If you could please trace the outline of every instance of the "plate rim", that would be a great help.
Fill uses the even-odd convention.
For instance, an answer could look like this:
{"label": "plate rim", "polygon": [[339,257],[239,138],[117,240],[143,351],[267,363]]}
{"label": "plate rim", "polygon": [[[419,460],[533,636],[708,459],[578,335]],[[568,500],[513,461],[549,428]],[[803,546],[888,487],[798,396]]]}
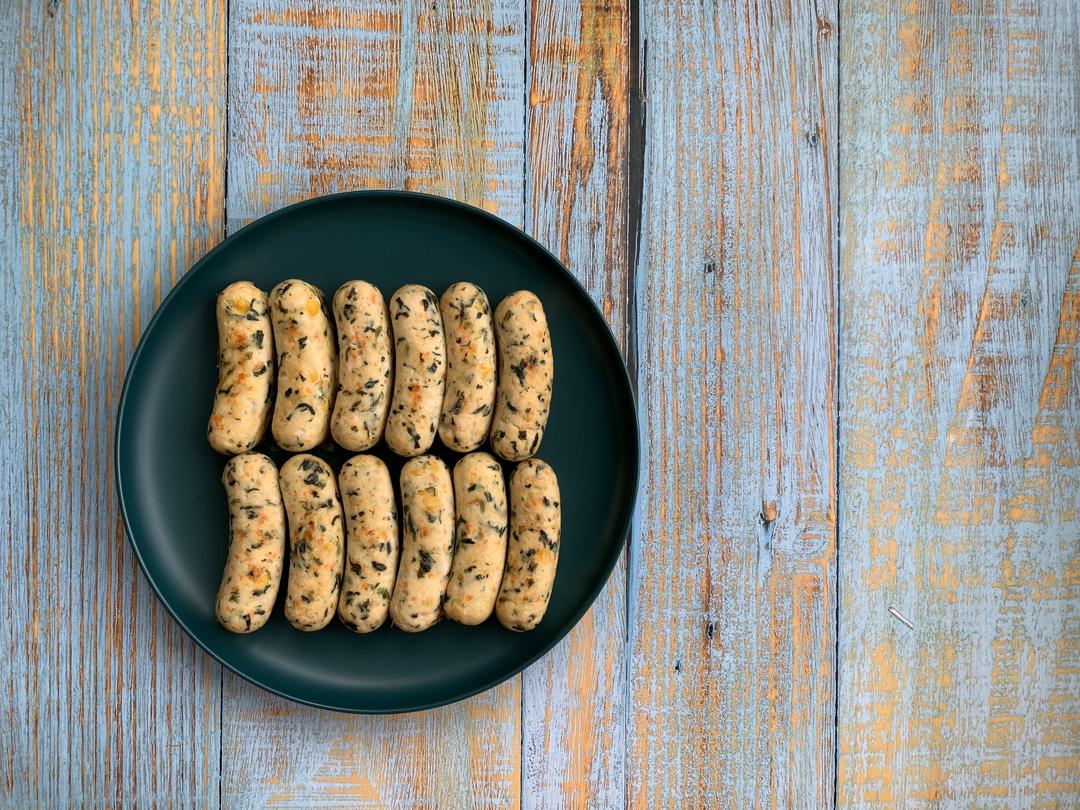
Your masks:
{"label": "plate rim", "polygon": [[[244,680],[271,694],[302,705],[341,713],[367,715],[408,714],[454,704],[487,691],[519,674],[550,652],[579,624],[610,580],[612,572],[625,550],[637,511],[640,494],[641,440],[637,396],[624,353],[618,343],[604,314],[583,284],[555,254],[521,228],[484,209],[452,198],[416,191],[384,189],[356,189],[308,198],[274,210],[250,222],[218,243],[187,269],[161,301],[144,328],[128,363],[118,401],[113,434],[113,452],[114,484],[125,535],[141,570],[155,597],[171,618],[197,646],[218,663]],[[609,346],[620,359],[621,378],[629,395],[633,429],[632,456],[635,462],[631,471],[631,505],[619,529],[615,550],[597,586],[589,593],[564,629],[522,663],[496,678],[449,698],[385,708],[362,708],[325,703],[300,697],[271,686],[232,665],[208,647],[177,614],[173,607],[165,598],[149,571],[131,528],[121,475],[122,426],[132,375],[148,339],[170,301],[195,273],[231,243],[248,233],[294,211],[333,201],[360,198],[403,198],[438,206],[447,206],[485,219],[491,224],[524,239],[548,258],[581,293],[601,322]]]}

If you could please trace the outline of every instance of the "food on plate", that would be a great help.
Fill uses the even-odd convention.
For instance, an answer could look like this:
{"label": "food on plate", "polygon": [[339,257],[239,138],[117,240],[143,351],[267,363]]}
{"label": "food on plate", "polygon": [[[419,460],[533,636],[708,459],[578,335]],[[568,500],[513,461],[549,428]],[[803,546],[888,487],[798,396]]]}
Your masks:
{"label": "food on plate", "polygon": [[[245,634],[264,625],[279,591],[287,536],[290,550],[284,615],[295,628],[311,632],[327,626],[335,611],[346,626],[359,634],[376,630],[389,618],[407,633],[425,630],[445,616],[464,625],[481,624],[494,612],[501,624],[517,632],[534,629],[546,613],[556,572],[561,528],[560,490],[552,467],[533,457],[542,441],[550,409],[554,366],[550,334],[543,306],[535,294],[522,289],[504,298],[493,313],[484,291],[470,282],[454,283],[440,300],[422,284],[404,284],[386,303],[377,287],[365,281],[347,281],[333,296],[336,341],[321,289],[294,278],[276,285],[268,296],[248,281],[232,283],[218,297],[219,381],[207,436],[216,451],[240,454],[227,463],[223,477],[230,508],[230,549],[216,603],[217,617],[228,630]],[[409,459],[400,472],[402,541],[392,481],[385,463],[374,455],[358,454],[343,464],[339,478],[323,459],[303,453],[289,457],[279,472],[269,457],[247,451],[261,440],[269,424],[280,447],[294,452],[312,449],[331,436],[347,451],[372,449],[383,435],[390,450]],[[437,432],[447,449],[464,453],[451,474],[443,460],[427,454]],[[495,454],[518,463],[509,479],[509,496],[499,460],[476,449],[489,437]]]}
{"label": "food on plate", "polygon": [[422,454],[431,448],[439,421],[445,382],[445,342],[437,298],[429,288],[415,284],[408,284],[397,290],[391,298],[389,308],[394,337],[395,364],[393,396],[385,432],[386,444],[397,454],[410,457]]}
{"label": "food on plate", "polygon": [[291,279],[277,284],[270,293],[270,305],[278,369],[276,400],[272,423],[272,433],[280,448],[293,452],[313,449],[327,438],[336,381],[336,350],[321,290],[301,280]]}
{"label": "food on plate", "polygon": [[454,546],[454,499],[450,474],[444,462],[429,454],[409,460],[399,473],[402,504],[402,551],[390,608],[394,625],[408,632],[418,632],[428,629],[440,619],[443,598],[450,572]]}
{"label": "food on plate", "polygon": [[338,481],[342,499],[347,531],[346,556],[343,581],[338,606],[338,616],[349,629],[363,633],[373,631],[383,624],[387,616],[398,563],[398,524],[393,487],[388,469],[380,459],[372,455],[357,455],[347,461],[340,470]]}
{"label": "food on plate", "polygon": [[448,618],[466,625],[474,625],[484,622],[493,612],[503,572],[507,546],[507,504],[504,478],[500,464],[488,453],[476,452],[462,457],[454,467],[453,476],[456,515],[455,528],[455,548],[450,579],[447,588],[444,612]]}
{"label": "food on plate", "polygon": [[498,349],[498,387],[491,433],[491,446],[498,455],[510,461],[519,461],[533,456],[539,448],[549,416],[554,368],[550,334],[542,304],[534,293],[522,290],[512,293],[500,302],[495,312],[495,326]]}
{"label": "food on plate", "polygon": [[391,396],[393,353],[391,333],[386,304],[378,288],[366,281],[348,281],[338,289],[332,302],[338,341],[338,373],[337,388],[331,424],[331,433],[335,441],[345,449],[356,452],[373,448],[382,437]]}
{"label": "food on plate", "polygon": [[445,331],[447,368],[445,389],[438,432],[444,446],[459,452],[468,452],[477,449],[487,438],[492,419],[496,385],[496,352],[490,305],[484,292],[477,285],[466,282],[454,283],[443,295],[439,307]]}
{"label": "food on plate", "polygon": [[222,476],[229,508],[229,550],[215,604],[217,619],[227,630],[237,633],[248,633],[260,629],[269,617],[279,589],[285,550],[286,518],[279,489],[277,469],[272,461],[264,455],[250,452],[231,458],[225,466]]}
{"label": "food on plate", "polygon": [[267,294],[248,281],[238,281],[226,287],[217,297],[216,314],[218,337],[218,380],[207,434],[210,445],[219,453],[230,455],[243,453],[253,448],[264,436],[271,415],[273,382],[275,378],[273,340]]}
{"label": "food on plate", "polygon": [[345,548],[343,513],[333,470],[322,460],[312,455],[300,454],[291,457],[280,469],[280,487],[288,519],[290,542],[290,556],[285,608],[285,616],[293,626],[304,631],[319,630],[326,626],[334,615],[342,581]]}
{"label": "food on plate", "polygon": [[530,459],[517,465],[510,478],[510,526],[506,565],[496,605],[496,615],[501,624],[512,630],[525,631],[535,628],[544,616],[551,594],[557,567],[561,526],[560,494],[557,478],[551,466],[538,459]]}

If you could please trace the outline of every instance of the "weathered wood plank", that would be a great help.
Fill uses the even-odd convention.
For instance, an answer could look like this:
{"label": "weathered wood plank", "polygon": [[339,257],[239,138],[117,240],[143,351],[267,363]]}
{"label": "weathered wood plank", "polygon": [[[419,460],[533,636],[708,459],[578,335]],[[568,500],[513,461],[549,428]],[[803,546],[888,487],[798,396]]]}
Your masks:
{"label": "weathered wood plank", "polygon": [[5,531],[0,547],[3,669],[0,794],[9,806],[148,806],[153,802],[205,807],[218,805],[219,669],[168,619],[139,572],[120,527],[111,466],[114,413],[127,361],[148,317],[175,279],[223,233],[225,19],[213,3],[127,4],[22,2],[0,14],[0,119],[0,204],[3,295],[4,425],[0,442]]}
{"label": "weathered wood plank", "polygon": [[[340,3],[287,0],[236,0],[231,4],[228,220],[231,228],[294,200],[339,190],[372,187],[406,188],[445,194],[484,207],[519,225],[523,219],[524,145],[524,12],[509,0],[439,3],[363,2],[344,10]],[[450,708],[408,716],[377,718],[348,717],[299,707],[267,695],[232,676],[225,675],[222,799],[226,806],[358,807],[510,807],[520,803],[521,678]]]}
{"label": "weathered wood plank", "polygon": [[[1080,336],[1080,152],[1080,10],[1075,3],[976,2],[883,4],[846,0],[843,4],[842,414],[842,491],[839,799],[844,807],[1059,807],[1080,803],[1080,382],[1075,366]],[[912,630],[888,614],[892,606],[912,620]]]}
{"label": "weathered wood plank", "polygon": [[519,776],[520,688],[517,679],[456,705],[411,715],[363,717],[310,709],[264,694],[226,671],[223,736],[222,805],[226,807],[400,808],[517,807],[520,790]]}
{"label": "weathered wood plank", "polygon": [[[627,249],[628,199],[628,91],[629,9],[626,2],[534,0],[528,14],[528,158],[526,181],[526,230],[564,260],[601,306],[625,352],[627,345],[627,313],[631,272]],[[621,562],[593,608],[565,641],[523,675],[522,805],[529,807],[619,807],[625,800],[625,615],[625,562]]]}
{"label": "weathered wood plank", "polygon": [[458,0],[436,3],[369,0],[355,4],[294,0],[244,0],[231,4],[230,51],[229,226],[233,228],[285,204],[334,191],[361,188],[394,188],[425,191],[464,200],[522,224],[524,12],[509,0]]}
{"label": "weathered wood plank", "polygon": [[646,459],[637,541],[631,556],[631,723],[628,756],[629,804],[636,807],[828,806],[832,803],[834,742],[836,349],[834,244],[836,235],[836,4],[647,2],[644,6],[646,143],[642,256],[637,278],[638,376]]}

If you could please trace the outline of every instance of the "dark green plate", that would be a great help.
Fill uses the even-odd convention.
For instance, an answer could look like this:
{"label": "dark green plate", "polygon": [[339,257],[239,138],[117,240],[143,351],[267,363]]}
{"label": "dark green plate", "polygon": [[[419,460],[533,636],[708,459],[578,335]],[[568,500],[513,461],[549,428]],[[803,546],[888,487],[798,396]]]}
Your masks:
{"label": "dark green plate", "polygon": [[[254,684],[298,702],[344,711],[377,713],[410,711],[450,703],[492,687],[523,669],[553,647],[585,613],[610,575],[628,531],[636,495],[639,453],[635,403],[621,354],[600,312],[573,276],[539,244],[495,216],[457,202],[412,193],[356,192],[310,200],[270,214],[229,237],[194,266],[169,294],[149,324],[131,362],[120,401],[115,439],[117,488],[126,529],[144,573],[166,608],[190,636],[217,660]],[[211,450],[204,435],[216,380],[215,295],[230,282],[247,278],[266,290],[287,277],[299,277],[320,286],[329,296],[346,280],[360,278],[378,285],[386,297],[407,281],[425,284],[440,294],[454,281],[478,282],[494,304],[521,287],[535,291],[544,303],[552,332],[555,372],[551,419],[538,455],[556,469],[562,492],[563,536],[557,577],[549,609],[539,628],[527,633],[508,632],[492,620],[476,628],[445,621],[418,635],[386,627],[367,635],[352,634],[336,621],[319,633],[294,631],[283,617],[284,582],[272,617],[260,631],[244,636],[228,633],[217,624],[212,607],[227,551],[227,512],[220,475],[226,459]],[[319,451],[337,470],[349,455],[338,448]],[[395,481],[401,460],[381,446],[374,451],[388,463]],[[261,449],[281,464],[287,455],[266,442]],[[436,442],[433,451],[451,464],[458,458]]]}

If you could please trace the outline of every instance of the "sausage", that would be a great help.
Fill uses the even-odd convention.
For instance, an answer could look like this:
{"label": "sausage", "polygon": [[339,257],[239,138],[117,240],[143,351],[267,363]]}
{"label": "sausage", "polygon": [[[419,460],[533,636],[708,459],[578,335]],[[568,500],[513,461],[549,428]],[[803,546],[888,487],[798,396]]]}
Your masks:
{"label": "sausage", "polygon": [[336,351],[321,290],[305,282],[293,279],[282,282],[271,290],[270,301],[278,369],[277,392],[272,425],[273,436],[281,448],[293,452],[313,449],[327,438],[336,380]]}
{"label": "sausage", "polygon": [[278,470],[270,459],[259,453],[246,453],[232,458],[225,466],[222,477],[228,501],[230,536],[228,555],[216,600],[216,614],[219,621],[227,630],[237,633],[253,632],[263,626],[269,617],[279,589],[285,551],[286,519],[278,484]]}
{"label": "sausage", "polygon": [[445,382],[445,347],[442,322],[437,299],[432,291],[420,285],[410,284],[399,289],[390,300],[390,312],[395,344],[395,373],[393,398],[385,433],[386,443],[395,453],[404,456],[417,456],[427,451],[433,442],[440,414]]}
{"label": "sausage", "polygon": [[495,338],[488,299],[478,286],[464,281],[451,286],[444,294],[440,302],[440,313],[445,330],[447,359],[446,388],[442,405],[439,434],[444,446],[459,452],[467,452],[477,449],[487,437],[491,422],[495,398],[496,370]]}
{"label": "sausage", "polygon": [[347,528],[347,553],[342,590],[338,606],[338,616],[346,626],[357,632],[370,632],[382,625],[388,612],[399,556],[397,515],[391,478],[385,464],[377,457],[370,455],[357,455],[347,461],[338,475]]}
{"label": "sausage", "polygon": [[220,453],[234,455],[251,450],[263,437],[270,420],[274,375],[274,357],[272,333],[267,294],[248,281],[239,281],[228,286],[217,296],[216,313],[219,346],[218,361],[218,380],[213,407],[208,426],[208,440],[213,449]]}
{"label": "sausage", "polygon": [[518,461],[531,457],[538,451],[548,419],[554,368],[549,329],[541,301],[530,291],[518,291],[506,297],[498,306],[495,313],[495,328],[499,351],[499,382],[491,434],[491,446],[497,454],[507,460]]}
{"label": "sausage", "polygon": [[332,302],[338,338],[339,358],[337,389],[331,424],[331,432],[335,441],[345,449],[355,452],[369,449],[377,444],[382,436],[390,403],[392,376],[392,343],[386,304],[378,287],[363,281],[350,281],[338,289]]}
{"label": "sausage", "polygon": [[400,474],[403,533],[402,552],[389,613],[396,626],[408,632],[418,632],[429,628],[439,620],[443,597],[450,573],[453,548],[454,503],[450,474],[443,461],[427,454],[411,460],[404,465]]}
{"label": "sausage", "polygon": [[290,557],[285,609],[286,618],[297,630],[312,631],[321,629],[329,623],[337,605],[344,565],[344,521],[336,482],[332,469],[323,461],[312,455],[303,454],[293,456],[282,466],[280,476],[281,491],[288,518],[290,534]]}
{"label": "sausage", "polygon": [[495,606],[506,556],[507,532],[507,505],[504,478],[500,464],[487,453],[477,452],[465,456],[454,466],[453,477],[456,515],[455,530],[455,550],[444,610],[448,618],[466,625],[480,624],[490,616]]}
{"label": "sausage", "polygon": [[518,465],[510,477],[510,536],[505,570],[496,605],[497,619],[507,628],[518,631],[531,630],[539,624],[547,608],[557,568],[561,522],[559,486],[553,469],[540,459],[530,459]]}

